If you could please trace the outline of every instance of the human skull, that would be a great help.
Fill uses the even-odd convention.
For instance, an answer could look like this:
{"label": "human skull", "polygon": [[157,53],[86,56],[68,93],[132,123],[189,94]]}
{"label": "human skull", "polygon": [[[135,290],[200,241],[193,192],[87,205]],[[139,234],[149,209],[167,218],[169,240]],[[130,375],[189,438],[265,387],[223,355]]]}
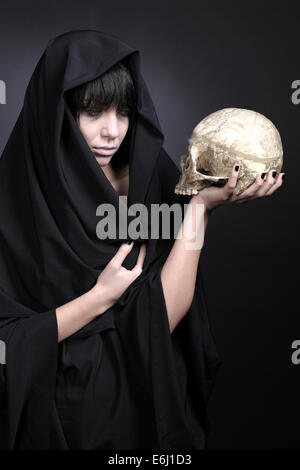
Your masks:
{"label": "human skull", "polygon": [[277,175],[281,170],[283,162],[283,152],[280,134],[272,122],[260,113],[250,110],[235,108],[225,108],[209,115],[200,122],[194,129],[190,138],[187,152],[182,156],[180,161],[182,174],[180,179],[175,188],[175,194],[189,195],[196,194],[207,186],[224,186],[227,182],[234,164],[240,165],[238,180],[233,194],[237,196],[254,182],[257,173],[266,173],[271,169],[277,170]]}

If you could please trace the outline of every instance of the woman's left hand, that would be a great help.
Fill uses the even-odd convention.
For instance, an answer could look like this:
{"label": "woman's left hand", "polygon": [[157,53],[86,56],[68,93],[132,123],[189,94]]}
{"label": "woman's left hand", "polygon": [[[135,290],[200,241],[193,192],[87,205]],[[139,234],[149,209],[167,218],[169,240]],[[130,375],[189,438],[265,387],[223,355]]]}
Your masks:
{"label": "woman's left hand", "polygon": [[192,199],[196,202],[204,204],[208,212],[210,212],[218,206],[226,204],[239,204],[259,198],[269,196],[275,192],[282,185],[284,173],[280,173],[277,177],[276,172],[273,168],[266,174],[257,174],[255,182],[245,190],[238,196],[234,196],[233,192],[237,182],[239,170],[235,170],[236,164],[232,169],[231,174],[225,186],[223,187],[210,186],[202,190],[196,195],[194,195]]}

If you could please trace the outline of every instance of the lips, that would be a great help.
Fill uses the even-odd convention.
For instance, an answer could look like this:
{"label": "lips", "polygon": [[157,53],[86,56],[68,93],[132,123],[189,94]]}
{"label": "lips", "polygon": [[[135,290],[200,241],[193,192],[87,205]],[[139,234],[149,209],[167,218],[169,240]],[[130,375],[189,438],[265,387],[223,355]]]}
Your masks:
{"label": "lips", "polygon": [[116,149],[116,147],[102,147],[100,148],[94,148],[94,153],[99,154],[97,155],[103,156],[101,155],[107,156],[111,155]]}

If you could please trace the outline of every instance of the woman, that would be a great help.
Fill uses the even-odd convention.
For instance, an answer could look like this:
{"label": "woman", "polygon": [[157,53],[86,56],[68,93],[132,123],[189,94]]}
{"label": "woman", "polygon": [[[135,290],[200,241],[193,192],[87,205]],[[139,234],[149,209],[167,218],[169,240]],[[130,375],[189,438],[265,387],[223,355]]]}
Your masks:
{"label": "woman", "polygon": [[[255,183],[237,198],[232,195],[239,172],[234,168],[226,186],[206,188],[196,196],[175,196],[174,191],[180,172],[162,147],[163,137],[149,93],[141,74],[139,53],[115,38],[101,32],[81,30],[64,34],[50,41],[34,72],[27,89],[22,110],[0,161],[0,225],[1,242],[0,265],[0,339],[6,343],[6,365],[2,365],[0,405],[0,443],[5,449],[203,449],[208,428],[206,406],[220,363],[209,327],[199,265],[200,250],[187,250],[188,227],[201,230],[201,221],[195,220],[192,208],[198,203],[204,204],[205,228],[212,210],[224,203],[237,203],[271,194],[282,184],[282,173],[276,179],[271,172],[262,179],[259,174]],[[167,238],[153,238],[142,235],[128,245],[120,235],[103,239],[97,235],[97,208],[102,204],[110,204],[119,216],[126,205],[118,196],[127,196],[127,207],[140,202],[150,210],[153,204],[189,203],[181,228],[185,228],[184,237],[174,240],[174,232]],[[151,219],[142,224],[151,233]],[[132,220],[129,213],[127,224]]]}

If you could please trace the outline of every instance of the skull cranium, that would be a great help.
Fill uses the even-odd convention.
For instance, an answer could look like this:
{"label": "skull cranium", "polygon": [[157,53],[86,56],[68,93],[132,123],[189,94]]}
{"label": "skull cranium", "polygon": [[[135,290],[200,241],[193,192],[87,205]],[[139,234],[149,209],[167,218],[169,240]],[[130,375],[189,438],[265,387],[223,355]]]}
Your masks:
{"label": "skull cranium", "polygon": [[175,193],[189,195],[196,194],[209,185],[224,186],[227,182],[234,164],[238,164],[240,167],[238,180],[233,194],[238,195],[254,182],[257,173],[265,173],[272,169],[280,173],[283,162],[283,152],[280,134],[272,122],[260,113],[250,110],[235,108],[225,108],[209,115],[205,118],[195,127],[191,136],[186,154],[182,156],[180,161],[182,173],[181,177],[175,188]]}

